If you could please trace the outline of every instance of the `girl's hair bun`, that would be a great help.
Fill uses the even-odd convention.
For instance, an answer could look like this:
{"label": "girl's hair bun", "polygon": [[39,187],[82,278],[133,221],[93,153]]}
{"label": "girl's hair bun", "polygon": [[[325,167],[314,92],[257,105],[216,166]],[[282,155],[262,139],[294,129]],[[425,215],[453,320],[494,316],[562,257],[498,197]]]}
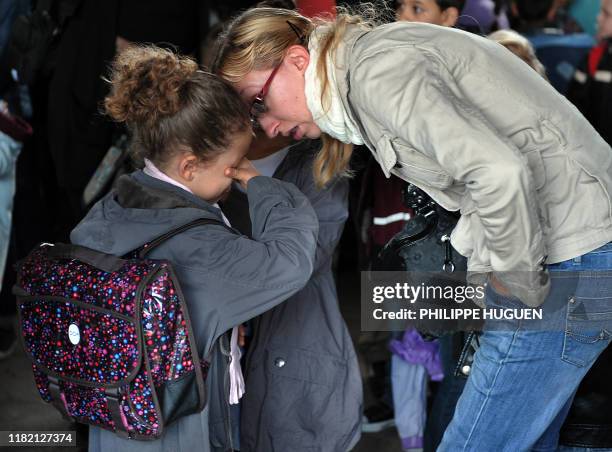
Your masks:
{"label": "girl's hair bun", "polygon": [[169,50],[153,46],[131,46],[119,54],[115,59],[111,67],[111,93],[105,98],[105,109],[108,115],[118,122],[125,122],[129,125],[143,126],[152,125],[163,117],[176,114],[181,108],[184,100],[183,87],[192,79],[198,68],[196,62],[190,58],[178,55]]}

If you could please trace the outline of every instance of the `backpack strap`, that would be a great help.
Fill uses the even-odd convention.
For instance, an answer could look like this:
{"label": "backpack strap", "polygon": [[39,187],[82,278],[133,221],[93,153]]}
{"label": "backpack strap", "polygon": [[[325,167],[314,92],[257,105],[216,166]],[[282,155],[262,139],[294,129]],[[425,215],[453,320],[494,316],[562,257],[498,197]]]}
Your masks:
{"label": "backpack strap", "polygon": [[223,222],[218,220],[205,218],[202,218],[188,223],[167,232],[153,240],[145,244],[136,250],[139,259],[144,259],[148,253],[167,240],[191,228],[208,224],[214,224],[222,226],[234,233],[235,231],[233,230]]}
{"label": "backpack strap", "polygon": [[74,422],[74,418],[69,414],[65,400],[60,387],[58,379],[55,376],[47,375],[49,383],[48,389],[51,397],[51,402],[55,407],[62,415],[64,419]]}
{"label": "backpack strap", "polygon": [[112,255],[104,254],[83,246],[70,244],[57,243],[57,244],[47,247],[46,252],[48,256],[56,258],[71,259],[76,259],[110,273],[117,271],[122,267],[125,262],[123,259]]}

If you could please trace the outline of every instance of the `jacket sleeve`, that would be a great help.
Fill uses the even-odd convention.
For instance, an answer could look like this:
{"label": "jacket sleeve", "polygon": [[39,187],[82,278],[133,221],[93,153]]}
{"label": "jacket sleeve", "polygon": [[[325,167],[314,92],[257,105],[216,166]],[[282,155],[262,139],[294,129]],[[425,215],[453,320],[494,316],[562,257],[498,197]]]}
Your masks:
{"label": "jacket sleeve", "polygon": [[305,194],[310,201],[316,213],[319,223],[314,269],[315,273],[329,265],[336,247],[341,237],[348,214],[348,199],[349,183],[347,178],[341,177],[334,179],[323,188],[319,188],[315,185],[311,163],[303,168],[304,181],[299,185],[300,190]]}
{"label": "jacket sleeve", "polygon": [[[490,253],[491,267],[503,284],[527,305],[539,305],[547,295],[549,288],[548,276],[543,265],[545,258],[543,236],[538,216],[533,178],[525,158],[511,141],[497,131],[494,126],[471,100],[469,92],[464,92],[453,76],[458,68],[449,69],[435,57],[413,47],[402,46],[375,56],[358,64],[351,78],[351,85],[354,89],[351,99],[357,110],[377,122],[389,139],[399,138],[415,148],[407,151],[395,149],[398,161],[410,162],[411,158],[401,152],[420,152],[433,159],[454,179],[464,183],[476,207],[476,212],[482,224]],[[510,108],[512,94],[499,89],[499,98],[494,100],[501,108]],[[385,92],[384,102],[373,100],[372,90]],[[483,84],[488,82],[483,75]]]}
{"label": "jacket sleeve", "polygon": [[312,275],[318,225],[316,216],[307,198],[294,185],[259,175],[249,182],[247,192],[253,229],[253,240],[244,235],[234,234],[221,226],[209,225],[195,229],[181,238],[179,255],[178,249],[174,260],[176,267],[183,272],[188,269],[191,280],[198,277],[198,285],[206,289],[208,300],[198,300],[204,311],[209,312],[215,319],[213,336],[217,337],[226,331],[268,310],[288,298],[304,286]]}

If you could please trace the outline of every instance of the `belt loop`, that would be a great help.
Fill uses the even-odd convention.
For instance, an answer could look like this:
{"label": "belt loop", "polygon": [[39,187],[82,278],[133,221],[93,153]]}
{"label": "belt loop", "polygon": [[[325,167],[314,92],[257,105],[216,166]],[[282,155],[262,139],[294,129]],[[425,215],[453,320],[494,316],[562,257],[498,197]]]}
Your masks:
{"label": "belt loop", "polygon": [[577,264],[580,264],[582,261],[582,256],[578,256],[574,258],[573,257],[573,262]]}

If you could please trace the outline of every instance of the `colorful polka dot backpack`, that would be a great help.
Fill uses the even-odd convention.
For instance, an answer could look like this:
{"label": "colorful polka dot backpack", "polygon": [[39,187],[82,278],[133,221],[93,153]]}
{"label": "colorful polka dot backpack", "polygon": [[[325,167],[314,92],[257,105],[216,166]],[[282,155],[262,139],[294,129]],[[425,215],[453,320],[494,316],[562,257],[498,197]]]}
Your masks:
{"label": "colorful polka dot backpack", "polygon": [[143,440],[152,440],[161,437],[165,426],[182,416],[201,411],[206,403],[205,380],[209,363],[199,358],[185,302],[171,264],[164,260],[147,259],[146,255],[163,241],[189,228],[204,224],[224,224],[215,220],[201,219],[169,232],[122,258],[75,245],[57,244],[42,244],[18,264],[18,281],[15,290],[24,349],[31,360],[36,384],[42,398],[53,405],[68,419],[112,430],[122,437]]}

